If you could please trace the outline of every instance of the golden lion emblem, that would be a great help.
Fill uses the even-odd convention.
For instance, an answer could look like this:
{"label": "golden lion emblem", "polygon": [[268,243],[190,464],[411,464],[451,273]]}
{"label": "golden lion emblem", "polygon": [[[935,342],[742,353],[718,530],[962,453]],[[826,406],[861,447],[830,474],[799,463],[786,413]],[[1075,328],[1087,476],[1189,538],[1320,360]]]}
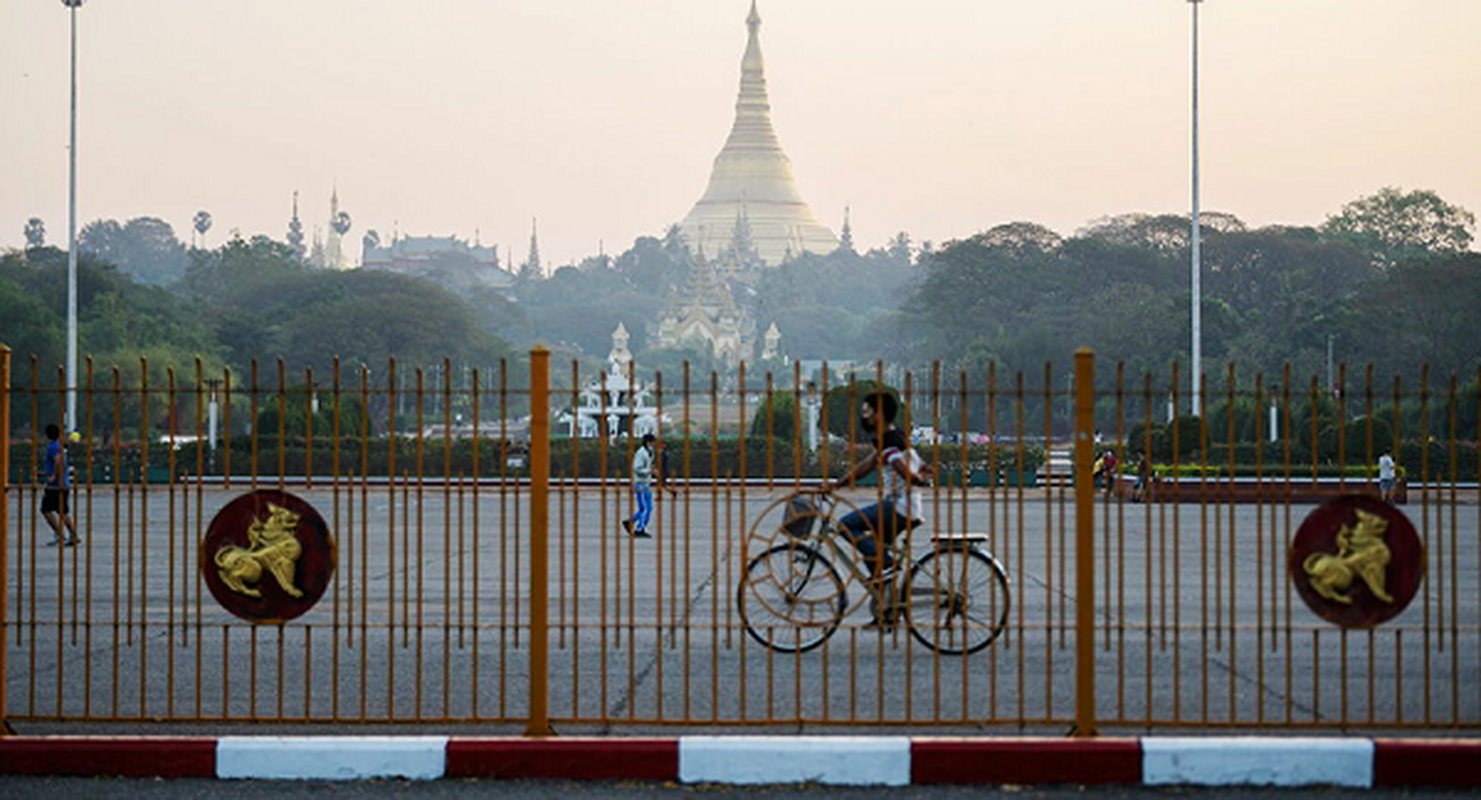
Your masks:
{"label": "golden lion emblem", "polygon": [[1383,538],[1389,523],[1378,515],[1355,508],[1356,524],[1342,526],[1337,533],[1337,554],[1313,553],[1303,561],[1303,568],[1313,589],[1323,597],[1344,604],[1352,604],[1352,598],[1349,591],[1357,577],[1364,582],[1375,597],[1386,603],[1392,603],[1395,599],[1385,591],[1386,568],[1391,558],[1390,550]]}
{"label": "golden lion emblem", "polygon": [[254,520],[248,528],[249,547],[245,548],[233,545],[225,545],[213,557],[222,581],[235,592],[253,597],[261,597],[261,591],[253,587],[262,580],[264,569],[271,573],[283,590],[293,597],[301,597],[304,593],[292,584],[297,562],[303,549],[295,534],[300,518],[299,514],[269,502],[267,520]]}

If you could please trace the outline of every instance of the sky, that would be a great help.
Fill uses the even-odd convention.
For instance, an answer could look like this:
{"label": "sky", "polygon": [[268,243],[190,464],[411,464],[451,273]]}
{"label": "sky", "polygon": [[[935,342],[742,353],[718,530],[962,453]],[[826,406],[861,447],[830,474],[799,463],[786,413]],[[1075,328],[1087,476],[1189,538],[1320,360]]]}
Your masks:
{"label": "sky", "polygon": [[[216,220],[206,242],[214,247],[233,231],[284,238],[295,189],[306,229],[326,228],[331,189],[353,219],[351,254],[364,232],[473,237],[524,260],[534,218],[547,267],[618,252],[682,219],[701,194],[732,120],[750,0],[88,0],[79,12],[78,226],[99,218],[162,217],[188,242],[194,212],[207,209]],[[1190,4],[1177,0],[760,0],[761,34],[775,125],[803,196],[835,231],[850,206],[856,243],[877,247],[902,230],[916,242],[960,239],[1003,222],[1026,220],[1069,234],[1100,216],[1127,212],[1186,213],[1190,207]],[[1202,208],[1235,214],[1250,224],[1319,224],[1343,204],[1385,186],[1429,190],[1481,214],[1481,0],[1207,0],[1199,10]],[[51,243],[66,246],[69,12],[56,0],[2,0],[0,9],[0,248],[22,246],[26,219],[41,216]]]}

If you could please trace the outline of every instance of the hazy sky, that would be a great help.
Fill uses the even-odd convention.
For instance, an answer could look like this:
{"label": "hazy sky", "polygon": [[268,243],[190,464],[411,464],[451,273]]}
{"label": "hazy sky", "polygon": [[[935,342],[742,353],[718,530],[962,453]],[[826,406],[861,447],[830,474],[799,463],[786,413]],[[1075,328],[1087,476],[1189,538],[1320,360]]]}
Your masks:
{"label": "hazy sky", "polygon": [[[531,217],[538,217],[544,261],[561,265],[604,248],[613,254],[681,219],[701,194],[732,119],[749,0],[89,0],[79,13],[79,220],[162,216],[186,239],[196,209],[213,212],[212,246],[234,229],[283,238],[296,188],[306,228],[324,227],[332,185],[354,220],[352,254],[363,232],[481,236],[524,259]],[[775,123],[805,199],[836,230],[849,203],[858,243],[874,247],[902,229],[917,241],[957,239],[1002,222],[1031,219],[1068,234],[1098,216],[1131,211],[1186,212],[1189,206],[1189,6],[1177,0],[761,0],[762,36]],[[1251,223],[1319,224],[1345,202],[1386,185],[1428,189],[1481,214],[1481,0],[1208,0],[1201,9],[1203,208],[1231,212]],[[41,216],[55,245],[66,239],[68,12],[57,0],[2,0],[0,12],[0,247],[20,246],[26,218]]]}

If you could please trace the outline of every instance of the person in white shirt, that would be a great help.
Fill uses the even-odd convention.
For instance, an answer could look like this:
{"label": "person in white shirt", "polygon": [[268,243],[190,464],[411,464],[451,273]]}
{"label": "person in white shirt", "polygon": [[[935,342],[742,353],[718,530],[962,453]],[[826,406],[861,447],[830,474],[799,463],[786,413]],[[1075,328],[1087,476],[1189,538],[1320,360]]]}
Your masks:
{"label": "person in white shirt", "polygon": [[645,433],[642,438],[640,447],[635,451],[631,470],[635,507],[633,515],[623,520],[622,524],[629,534],[638,538],[652,538],[648,528],[653,513],[653,486],[655,482],[673,494],[677,494],[676,490],[666,485],[660,444],[652,433]]}
{"label": "person in white shirt", "polygon": [[[872,574],[894,566],[888,548],[899,533],[921,524],[925,493],[917,488],[930,484],[930,469],[911,446],[907,437],[894,425],[899,403],[889,392],[877,392],[865,397],[861,405],[861,423],[870,443],[875,445],[874,451],[856,464],[836,482],[824,481],[823,490],[832,492],[837,486],[850,485],[878,469],[884,485],[883,500],[846,515],[838,523],[859,552],[864,555]],[[875,544],[883,544],[887,552],[880,553]]]}
{"label": "person in white shirt", "polygon": [[1385,450],[1378,459],[1378,480],[1381,498],[1385,502],[1392,503],[1393,499],[1396,476],[1396,464],[1389,451]]}
{"label": "person in white shirt", "polygon": [[[871,576],[877,577],[891,570],[895,564],[890,549],[898,535],[923,523],[924,491],[919,488],[930,484],[931,469],[913,448],[908,439],[894,424],[900,405],[890,392],[875,392],[863,398],[861,405],[861,427],[875,446],[873,452],[854,465],[837,482],[823,481],[822,489],[830,493],[839,485],[849,485],[879,469],[884,490],[882,501],[851,512],[838,521],[839,530],[863,557]],[[895,617],[893,587],[891,583],[882,587],[881,599],[873,605],[874,617],[869,626],[885,629],[892,625]]]}

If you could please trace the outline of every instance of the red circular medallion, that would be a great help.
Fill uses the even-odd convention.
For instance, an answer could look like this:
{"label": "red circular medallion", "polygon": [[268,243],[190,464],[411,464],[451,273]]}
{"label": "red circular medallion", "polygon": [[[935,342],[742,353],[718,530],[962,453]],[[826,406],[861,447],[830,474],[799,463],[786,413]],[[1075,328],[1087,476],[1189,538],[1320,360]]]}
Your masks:
{"label": "red circular medallion", "polygon": [[335,572],[335,543],[323,518],[308,502],[288,493],[275,490],[259,490],[236,497],[216,514],[210,525],[200,550],[200,568],[211,593],[224,608],[241,618],[260,623],[281,623],[304,614],[320,600]]}
{"label": "red circular medallion", "polygon": [[1414,528],[1402,511],[1370,495],[1351,494],[1335,498],[1309,514],[1300,527],[1288,555],[1288,571],[1302,599],[1319,617],[1345,628],[1367,628],[1381,624],[1401,613],[1417,593],[1424,571],[1424,550]]}

